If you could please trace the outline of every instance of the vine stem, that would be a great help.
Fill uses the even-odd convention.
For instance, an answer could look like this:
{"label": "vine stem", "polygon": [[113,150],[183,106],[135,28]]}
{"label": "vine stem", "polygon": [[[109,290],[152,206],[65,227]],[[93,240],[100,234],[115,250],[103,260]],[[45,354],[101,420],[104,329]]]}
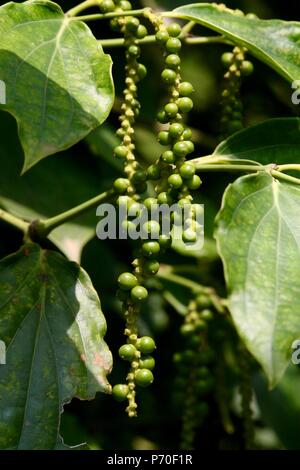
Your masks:
{"label": "vine stem", "polygon": [[76,217],[80,215],[90,209],[96,206],[100,203],[108,200],[115,194],[113,190],[109,190],[69,210],[48,219],[35,221],[31,225],[32,233],[41,237],[45,237],[53,230],[59,226]]}
{"label": "vine stem", "polygon": [[30,224],[22,219],[15,216],[9,213],[2,209],[0,209],[0,219],[15,227],[25,233],[27,232]]}
{"label": "vine stem", "polygon": [[188,288],[196,292],[200,293],[204,291],[205,289],[204,287],[200,285],[196,282],[184,277],[178,275],[173,273],[172,267],[164,265],[160,269],[157,274],[157,278],[164,279],[171,282]]}
{"label": "vine stem", "polygon": [[[95,14],[80,16],[71,16],[70,19],[74,21],[90,21],[110,19],[118,17],[133,16],[137,17],[139,16],[143,16],[149,13],[149,8],[145,8],[141,9],[125,11],[119,11],[111,12],[103,14],[99,13],[100,14]],[[68,12],[67,15],[70,16],[70,12]]]}
{"label": "vine stem", "polygon": [[[181,37],[181,39],[185,44],[192,45],[200,44],[225,43],[223,44],[230,43],[222,36],[211,36],[207,37],[203,36],[204,37]],[[97,42],[103,47],[113,48],[114,47],[122,47],[126,44],[123,38],[114,38],[112,39],[102,39]],[[139,45],[155,43],[156,41],[155,35],[149,35],[142,39],[137,41]]]}
{"label": "vine stem", "polygon": [[66,15],[69,17],[73,17],[77,15],[83,11],[89,8],[100,5],[99,4],[99,1],[95,0],[86,0],[84,1],[78,5],[66,12]]}

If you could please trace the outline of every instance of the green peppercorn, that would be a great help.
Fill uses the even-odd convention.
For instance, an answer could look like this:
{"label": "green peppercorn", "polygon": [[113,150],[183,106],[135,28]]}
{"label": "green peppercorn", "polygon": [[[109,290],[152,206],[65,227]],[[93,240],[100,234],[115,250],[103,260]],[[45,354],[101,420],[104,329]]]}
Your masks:
{"label": "green peppercorn", "polygon": [[158,238],[160,231],[160,225],[157,221],[153,220],[152,220],[145,222],[142,227],[144,233],[152,235],[151,236],[151,238]]}
{"label": "green peppercorn", "polygon": [[252,62],[245,60],[244,60],[241,65],[240,69],[241,73],[243,76],[247,76],[252,74],[254,69]]}
{"label": "green peppercorn", "polygon": [[193,85],[189,82],[181,82],[178,87],[178,89],[180,96],[185,97],[186,97],[192,94],[194,91]]}
{"label": "green peppercorn", "polygon": [[182,186],[183,182],[181,176],[178,174],[173,174],[168,177],[168,182],[169,186],[173,188],[178,189]]}
{"label": "green peppercorn", "polygon": [[118,282],[120,289],[127,291],[130,290],[138,284],[137,278],[131,273],[129,272],[125,272],[121,274],[118,279]]}
{"label": "green peppercorn", "polygon": [[121,359],[125,360],[130,362],[131,361],[136,357],[136,353],[137,351],[134,345],[130,344],[123,344],[119,349],[119,355]]}
{"label": "green peppercorn", "polygon": [[167,103],[169,104],[165,105],[165,108],[164,108],[167,115],[172,118],[172,117],[176,117],[176,116],[178,112],[178,107],[176,103]]}
{"label": "green peppercorn", "polygon": [[191,111],[193,107],[193,101],[188,97],[182,97],[177,100],[177,104],[180,111],[183,112],[187,113]]}
{"label": "green peppercorn", "polygon": [[114,11],[115,7],[113,0],[103,0],[100,5],[100,10],[102,14],[108,13]]}
{"label": "green peppercorn", "polygon": [[181,26],[177,23],[171,23],[167,26],[167,30],[170,36],[173,37],[178,37],[181,33]]}
{"label": "green peppercorn", "polygon": [[201,313],[201,317],[206,321],[211,321],[213,318],[213,312],[210,310],[206,308],[207,309],[202,310]]}
{"label": "green peppercorn", "polygon": [[118,384],[113,387],[112,392],[113,396],[116,400],[121,402],[126,400],[129,392],[129,389],[127,385],[123,384]]}
{"label": "green peppercorn", "polygon": [[147,170],[147,175],[148,179],[152,180],[156,180],[160,179],[161,173],[161,172],[160,168],[156,165],[150,165]]}
{"label": "green peppercorn", "polygon": [[139,25],[139,27],[138,27],[136,32],[136,36],[138,39],[142,39],[147,36],[148,32],[146,27],[143,25]]}
{"label": "green peppercorn", "polygon": [[169,119],[167,113],[166,114],[165,110],[160,110],[157,114],[157,119],[160,123],[165,124],[167,123]]}
{"label": "green peppercorn", "polygon": [[194,145],[192,141],[188,140],[184,142],[186,142],[187,143],[188,149],[189,150],[188,153],[192,153],[194,150]]}
{"label": "green peppercorn", "polygon": [[146,356],[140,360],[140,365],[142,369],[146,369],[153,370],[155,366],[155,360],[152,356],[148,355],[150,356]]}
{"label": "green peppercorn", "polygon": [[127,190],[130,184],[129,180],[124,178],[119,178],[114,181],[113,186],[114,190],[119,194],[124,194]]}
{"label": "green peppercorn", "polygon": [[186,162],[180,168],[180,174],[184,179],[188,179],[192,178],[195,174],[195,168],[193,164]]}
{"label": "green peppercorn", "polygon": [[154,207],[158,205],[157,199],[152,197],[148,197],[150,198],[145,199],[143,203],[146,209],[149,211]]}
{"label": "green peppercorn", "polygon": [[234,59],[234,54],[230,52],[226,52],[222,54],[221,59],[223,65],[227,68],[233,63]]}
{"label": "green peppercorn", "polygon": [[162,81],[167,84],[174,84],[176,80],[176,76],[177,76],[175,71],[169,68],[167,68],[163,70],[161,74]]}
{"label": "green peppercorn", "polygon": [[202,308],[206,308],[210,306],[211,305],[211,301],[209,297],[207,295],[203,294],[199,294],[196,298],[196,301],[197,307]]}
{"label": "green peppercorn", "polygon": [[181,61],[180,57],[176,54],[170,54],[166,57],[165,61],[166,65],[171,68],[175,68],[175,69],[180,65]]}
{"label": "green peppercorn", "polygon": [[143,264],[143,269],[145,273],[146,274],[150,275],[154,275],[159,271],[160,265],[158,261],[156,260],[145,260],[145,261]]}
{"label": "green peppercorn", "polygon": [[119,7],[124,11],[130,11],[132,8],[131,3],[129,1],[125,0],[121,0],[119,3]]}
{"label": "green peppercorn", "polygon": [[242,123],[238,120],[233,120],[228,123],[228,132],[231,134],[240,131],[243,127]]}
{"label": "green peppercorn", "polygon": [[155,36],[158,43],[165,44],[169,39],[169,35],[167,31],[165,30],[161,30],[157,32]]}
{"label": "green peppercorn", "polygon": [[130,296],[131,294],[131,299],[135,302],[143,302],[147,299],[148,295],[148,292],[146,288],[142,286],[135,286],[131,291]]}
{"label": "green peppercorn", "polygon": [[182,234],[182,240],[186,243],[195,243],[197,240],[197,235],[195,231],[190,228],[185,230],[184,230]]}
{"label": "green peppercorn", "polygon": [[161,157],[162,161],[166,163],[171,164],[175,162],[175,158],[174,153],[170,150],[164,151]]}
{"label": "green peppercorn", "polygon": [[126,20],[126,29],[131,32],[134,33],[136,32],[140,24],[140,22],[138,18],[134,17],[131,17]]}
{"label": "green peppercorn", "polygon": [[160,131],[158,135],[158,140],[160,144],[165,146],[169,145],[169,133],[166,131]]}
{"label": "green peppercorn", "polygon": [[172,205],[173,200],[170,195],[166,192],[162,192],[158,194],[157,199],[159,205],[164,204]]}
{"label": "green peppercorn", "polygon": [[183,133],[182,135],[185,141],[186,140],[190,140],[192,137],[192,133],[191,129],[187,128],[186,128]]}
{"label": "green peppercorn", "polygon": [[147,173],[143,170],[137,170],[133,173],[132,177],[132,181],[135,183],[142,183],[146,181],[147,179]]}
{"label": "green peppercorn", "polygon": [[202,182],[201,181],[200,177],[198,175],[194,175],[191,179],[187,180],[186,179],[186,183],[189,189],[194,190],[198,189],[201,185]]}
{"label": "green peppercorn", "polygon": [[166,49],[168,53],[176,53],[180,51],[181,47],[181,41],[177,38],[171,38],[167,40],[166,45]]}
{"label": "green peppercorn", "polygon": [[120,158],[126,158],[129,152],[129,150],[126,146],[120,145],[121,146],[117,146],[114,150],[115,155]]}
{"label": "green peppercorn", "polygon": [[142,354],[151,354],[156,348],[155,342],[152,337],[146,336],[142,336],[144,337],[139,338],[137,342],[137,347]]}
{"label": "green peppercorn", "polygon": [[173,138],[177,138],[182,135],[183,131],[184,133],[184,128],[182,124],[178,123],[172,123],[169,128],[169,135]]}
{"label": "green peppercorn", "polygon": [[173,151],[175,155],[179,157],[183,157],[187,155],[189,152],[189,146],[188,146],[186,141],[178,141],[180,142],[176,142],[176,143],[173,147]]}
{"label": "green peppercorn", "polygon": [[135,372],[135,380],[137,385],[141,387],[146,387],[150,385],[153,382],[154,378],[152,372],[148,369],[140,369]]}
{"label": "green peppercorn", "polygon": [[128,52],[129,54],[134,57],[138,57],[139,56],[141,51],[139,46],[135,45],[131,45],[130,47],[129,45]]}
{"label": "green peppercorn", "polygon": [[142,244],[142,251],[145,257],[149,258],[151,257],[155,257],[159,254],[160,250],[160,246],[158,242],[154,241],[147,241]]}
{"label": "green peppercorn", "polygon": [[165,234],[161,234],[158,241],[161,248],[161,249],[165,250],[170,247],[172,243],[172,239],[170,235]]}
{"label": "green peppercorn", "polygon": [[139,63],[138,66],[137,72],[140,79],[141,80],[142,80],[146,77],[147,73],[147,69],[144,65]]}
{"label": "green peppercorn", "polygon": [[187,336],[193,335],[195,331],[195,329],[194,325],[190,324],[183,324],[180,328],[180,332],[182,336],[186,337]]}

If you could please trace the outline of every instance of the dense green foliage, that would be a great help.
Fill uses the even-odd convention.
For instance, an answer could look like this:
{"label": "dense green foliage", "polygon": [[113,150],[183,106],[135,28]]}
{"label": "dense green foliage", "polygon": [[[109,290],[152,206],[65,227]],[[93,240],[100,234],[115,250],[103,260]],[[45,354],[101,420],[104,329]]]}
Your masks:
{"label": "dense green foliage", "polygon": [[[0,342],[6,346],[6,364],[0,356],[0,449],[66,449],[86,442],[90,449],[223,448],[237,449],[300,448],[295,434],[299,433],[300,404],[296,392],[300,379],[299,370],[292,360],[295,341],[300,340],[300,224],[300,127],[299,106],[292,98],[300,78],[300,24],[291,10],[288,18],[279,3],[263,0],[254,12],[250,1],[228,2],[227,6],[210,3],[156,1],[94,0],[55,3],[48,0],[3,3],[0,7],[0,118],[2,133],[0,145],[0,257]],[[187,215],[180,240],[176,235],[177,213],[173,213],[169,233],[163,233],[163,220],[150,216],[142,223],[143,239],[98,239],[98,204],[111,202],[118,211],[129,206],[131,216],[120,227],[128,234],[134,227],[134,218],[160,205],[180,207]],[[191,246],[204,233],[204,246]]]}

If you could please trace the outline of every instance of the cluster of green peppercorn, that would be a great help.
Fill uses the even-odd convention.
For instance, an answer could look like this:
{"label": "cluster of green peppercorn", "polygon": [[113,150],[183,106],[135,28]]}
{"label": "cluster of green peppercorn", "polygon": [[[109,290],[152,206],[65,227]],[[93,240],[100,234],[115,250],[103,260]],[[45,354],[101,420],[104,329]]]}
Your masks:
{"label": "cluster of green peppercorn", "polygon": [[222,63],[226,70],[224,77],[224,82],[221,103],[222,108],[221,127],[222,138],[225,138],[229,135],[242,129],[243,127],[242,116],[242,105],[240,97],[241,78],[250,75],[253,71],[253,63],[245,59],[246,48],[234,47],[232,52],[224,52],[221,58]]}
{"label": "cluster of green peppercorn", "polygon": [[214,350],[209,345],[207,332],[209,323],[213,320],[214,314],[209,296],[204,294],[200,294],[190,302],[184,323],[179,330],[184,339],[184,349],[174,355],[174,361],[177,369],[177,373],[175,383],[175,396],[178,402],[182,404],[182,429],[181,448],[186,449],[192,449],[194,442],[196,429],[202,424],[209,411],[209,407],[207,401],[207,397],[211,392],[214,386],[214,379],[212,373],[211,366],[215,358]]}

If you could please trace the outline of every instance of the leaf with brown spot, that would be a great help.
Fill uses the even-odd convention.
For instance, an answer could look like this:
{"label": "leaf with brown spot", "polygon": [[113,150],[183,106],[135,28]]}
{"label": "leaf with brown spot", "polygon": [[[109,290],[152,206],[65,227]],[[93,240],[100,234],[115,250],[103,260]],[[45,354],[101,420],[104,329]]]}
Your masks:
{"label": "leaf with brown spot", "polygon": [[85,400],[92,399],[98,391],[109,393],[111,388],[106,377],[111,368],[112,363],[111,354],[103,338],[106,331],[106,324],[98,297],[87,274],[76,264],[68,261],[61,255],[55,252],[42,250],[37,244],[27,244],[18,252],[0,261],[0,285],[5,286],[0,292],[0,339],[6,342],[7,352],[6,365],[0,367],[0,449],[57,449],[67,448],[59,435],[60,416],[64,405],[76,397]]}

